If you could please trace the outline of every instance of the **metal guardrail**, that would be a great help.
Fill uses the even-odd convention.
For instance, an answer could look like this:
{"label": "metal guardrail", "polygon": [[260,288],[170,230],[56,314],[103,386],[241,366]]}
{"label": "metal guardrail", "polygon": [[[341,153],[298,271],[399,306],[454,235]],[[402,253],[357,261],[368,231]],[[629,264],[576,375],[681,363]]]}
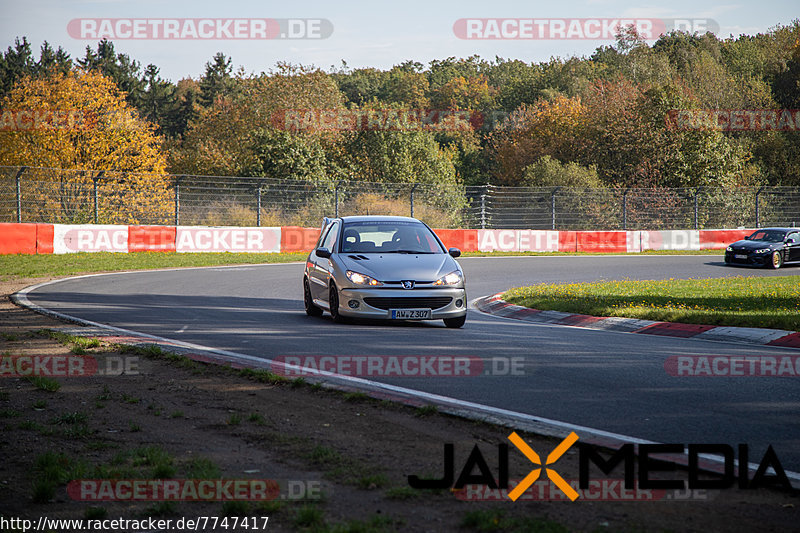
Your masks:
{"label": "metal guardrail", "polygon": [[344,180],[314,181],[288,180],[265,177],[227,177],[78,170],[31,167],[0,167],[0,222],[270,226],[317,226],[324,215],[381,214],[416,216],[434,227],[502,229],[509,228],[576,230],[690,229],[777,226],[793,226],[800,221],[800,187],[689,188],[625,188],[515,187],[483,186],[459,187],[421,183],[393,183]]}

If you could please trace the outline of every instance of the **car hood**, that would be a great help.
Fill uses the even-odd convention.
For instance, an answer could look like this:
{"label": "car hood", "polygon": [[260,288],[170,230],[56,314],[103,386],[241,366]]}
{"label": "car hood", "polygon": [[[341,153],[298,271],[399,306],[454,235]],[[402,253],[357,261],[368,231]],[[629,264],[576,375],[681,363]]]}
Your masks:
{"label": "car hood", "polygon": [[771,249],[776,249],[782,247],[782,243],[769,242],[763,241],[739,240],[734,243],[730,246],[736,249],[741,250],[745,250],[749,251],[768,248]]}
{"label": "car hood", "polygon": [[348,269],[367,275],[384,282],[407,280],[413,280],[419,282],[432,282],[455,270],[460,269],[454,259],[447,254],[411,254],[389,253],[368,253],[364,254],[340,254],[343,265]]}

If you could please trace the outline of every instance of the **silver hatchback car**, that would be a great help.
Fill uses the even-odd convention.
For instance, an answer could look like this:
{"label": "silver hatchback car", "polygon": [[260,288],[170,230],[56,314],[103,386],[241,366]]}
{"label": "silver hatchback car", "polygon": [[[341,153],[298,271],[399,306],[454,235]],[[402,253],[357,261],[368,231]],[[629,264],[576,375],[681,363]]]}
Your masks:
{"label": "silver hatchback car", "polygon": [[436,234],[424,223],[414,218],[389,216],[351,216],[331,219],[326,218],[317,244],[306,260],[303,283],[305,312],[310,316],[320,316],[326,309],[335,322],[343,322],[352,317],[395,320],[431,320],[442,319],[447,327],[458,328],[465,324],[467,307],[464,273],[455,259],[462,253],[456,247],[447,250]]}

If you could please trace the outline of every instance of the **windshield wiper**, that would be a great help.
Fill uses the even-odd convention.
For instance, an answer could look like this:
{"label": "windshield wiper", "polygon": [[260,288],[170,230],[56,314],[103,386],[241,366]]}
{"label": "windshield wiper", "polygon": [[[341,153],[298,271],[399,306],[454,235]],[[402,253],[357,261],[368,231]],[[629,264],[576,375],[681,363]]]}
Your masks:
{"label": "windshield wiper", "polygon": [[387,253],[393,253],[412,254],[431,254],[435,252],[426,251],[412,250],[400,249],[402,250],[395,250],[385,252]]}

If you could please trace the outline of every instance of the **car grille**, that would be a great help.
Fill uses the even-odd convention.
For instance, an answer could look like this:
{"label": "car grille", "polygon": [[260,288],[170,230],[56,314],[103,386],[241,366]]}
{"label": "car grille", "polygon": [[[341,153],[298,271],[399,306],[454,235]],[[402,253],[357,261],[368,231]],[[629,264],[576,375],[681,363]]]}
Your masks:
{"label": "car grille", "polygon": [[453,297],[368,297],[363,300],[370,306],[385,310],[394,309],[423,308],[438,309],[446,306],[451,303]]}

